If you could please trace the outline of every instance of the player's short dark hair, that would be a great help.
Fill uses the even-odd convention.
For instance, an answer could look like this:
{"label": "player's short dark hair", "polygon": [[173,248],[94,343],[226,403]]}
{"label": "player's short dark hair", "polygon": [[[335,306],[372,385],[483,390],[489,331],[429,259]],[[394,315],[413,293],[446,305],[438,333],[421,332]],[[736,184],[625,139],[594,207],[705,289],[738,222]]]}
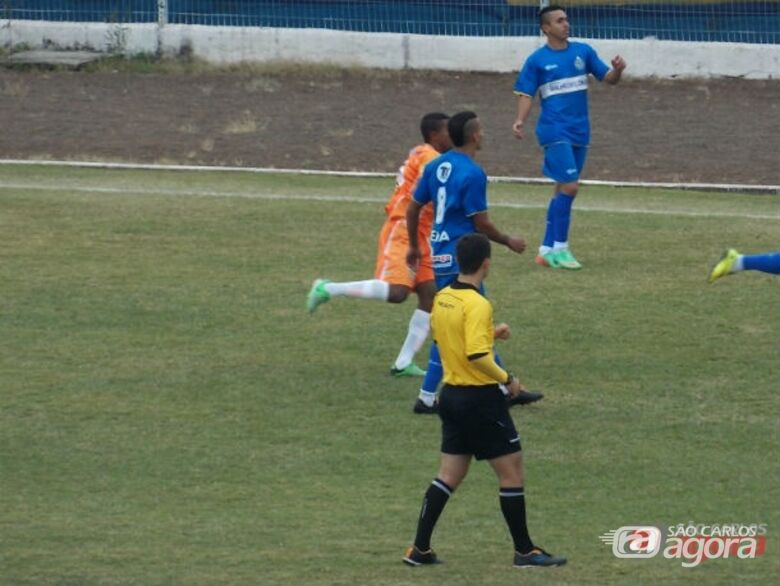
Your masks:
{"label": "player's short dark hair", "polygon": [[467,128],[468,123],[472,120],[477,118],[477,114],[471,111],[464,111],[456,114],[449,119],[448,126],[449,134],[453,144],[457,147],[461,147],[465,145],[471,137],[473,130],[472,128]]}
{"label": "player's short dark hair", "polygon": [[420,130],[424,141],[429,142],[432,134],[439,131],[442,127],[450,118],[447,114],[437,112],[425,114],[423,117],[420,124]]}
{"label": "player's short dark hair", "polygon": [[565,8],[559,5],[555,4],[551,4],[543,8],[539,11],[539,17],[540,25],[547,23],[547,17],[546,15],[552,12],[557,11],[565,11]]}
{"label": "player's short dark hair", "polygon": [[491,257],[491,245],[489,240],[484,234],[478,233],[472,233],[462,236],[458,241],[456,247],[456,254],[460,272],[465,275],[475,274],[483,264],[484,260]]}

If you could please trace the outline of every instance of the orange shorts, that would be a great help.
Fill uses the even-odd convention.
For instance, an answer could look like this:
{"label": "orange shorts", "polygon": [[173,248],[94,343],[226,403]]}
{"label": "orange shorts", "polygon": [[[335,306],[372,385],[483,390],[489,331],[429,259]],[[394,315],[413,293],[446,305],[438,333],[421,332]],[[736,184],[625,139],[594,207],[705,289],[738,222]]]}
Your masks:
{"label": "orange shorts", "polygon": [[423,282],[434,280],[430,244],[427,238],[419,238],[419,244],[421,251],[421,258],[416,274],[406,265],[406,257],[409,245],[407,228],[405,220],[387,220],[383,226],[379,237],[377,258],[375,272],[375,278],[391,284],[402,285],[412,289],[416,289],[416,285]]}

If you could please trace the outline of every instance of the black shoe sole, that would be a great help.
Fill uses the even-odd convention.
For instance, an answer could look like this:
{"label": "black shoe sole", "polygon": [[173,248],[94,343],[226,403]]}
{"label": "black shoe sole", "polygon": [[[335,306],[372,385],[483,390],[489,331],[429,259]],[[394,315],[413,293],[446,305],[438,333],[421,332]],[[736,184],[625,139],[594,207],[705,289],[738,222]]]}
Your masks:
{"label": "black shoe sole", "polygon": [[405,564],[411,567],[415,567],[435,565],[442,564],[441,560],[437,559],[433,561],[427,562],[421,562],[413,560],[405,556],[402,560],[404,564]]}
{"label": "black shoe sole", "polygon": [[518,397],[512,397],[508,398],[507,402],[510,407],[517,405],[523,406],[529,404],[540,401],[544,398],[544,394],[536,391],[526,391],[530,393],[538,394],[538,396],[528,397],[523,397],[522,395]]}

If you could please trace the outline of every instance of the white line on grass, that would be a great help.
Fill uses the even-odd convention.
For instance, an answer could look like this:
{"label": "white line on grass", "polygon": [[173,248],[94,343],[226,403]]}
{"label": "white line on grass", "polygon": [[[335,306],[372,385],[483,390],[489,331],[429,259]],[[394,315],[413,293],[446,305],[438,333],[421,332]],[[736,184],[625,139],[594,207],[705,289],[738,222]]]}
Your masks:
{"label": "white line on grass", "polygon": [[[190,190],[179,190],[161,189],[147,190],[136,188],[102,187],[92,186],[15,183],[0,182],[0,190],[72,192],[147,196],[234,197],[254,199],[285,201],[312,201],[386,204],[386,199],[352,196],[340,196],[305,194],[285,194],[255,193],[238,191]],[[577,211],[604,213],[673,216],[705,218],[736,218],[766,220],[780,220],[780,214],[758,214],[734,212],[702,212],[691,210],[653,209],[582,205],[578,204]],[[547,204],[531,204],[501,201],[491,201],[490,206],[496,208],[527,209],[547,209]]]}
{"label": "white line on grass", "polygon": [[[80,161],[33,160],[0,159],[0,165],[64,166],[68,167],[141,170],[231,172],[334,176],[371,178],[372,177],[395,177],[397,173],[287,169],[256,167],[209,166],[201,165],[176,165],[123,163]],[[780,185],[719,184],[672,182],[647,182],[583,180],[582,185],[646,188],[659,188],[683,190],[711,191],[774,194],[780,194]],[[548,184],[552,181],[546,178],[493,176],[488,178],[492,182],[530,184]]]}

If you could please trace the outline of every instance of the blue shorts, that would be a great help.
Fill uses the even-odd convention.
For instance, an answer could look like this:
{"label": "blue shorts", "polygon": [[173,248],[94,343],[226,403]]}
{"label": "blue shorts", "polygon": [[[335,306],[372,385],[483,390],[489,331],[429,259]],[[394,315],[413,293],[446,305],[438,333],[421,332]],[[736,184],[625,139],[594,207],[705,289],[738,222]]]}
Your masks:
{"label": "blue shorts", "polygon": [[544,175],[559,183],[568,183],[578,181],[584,166],[587,155],[587,146],[578,146],[565,142],[555,142],[544,147],[545,154],[542,171]]}

